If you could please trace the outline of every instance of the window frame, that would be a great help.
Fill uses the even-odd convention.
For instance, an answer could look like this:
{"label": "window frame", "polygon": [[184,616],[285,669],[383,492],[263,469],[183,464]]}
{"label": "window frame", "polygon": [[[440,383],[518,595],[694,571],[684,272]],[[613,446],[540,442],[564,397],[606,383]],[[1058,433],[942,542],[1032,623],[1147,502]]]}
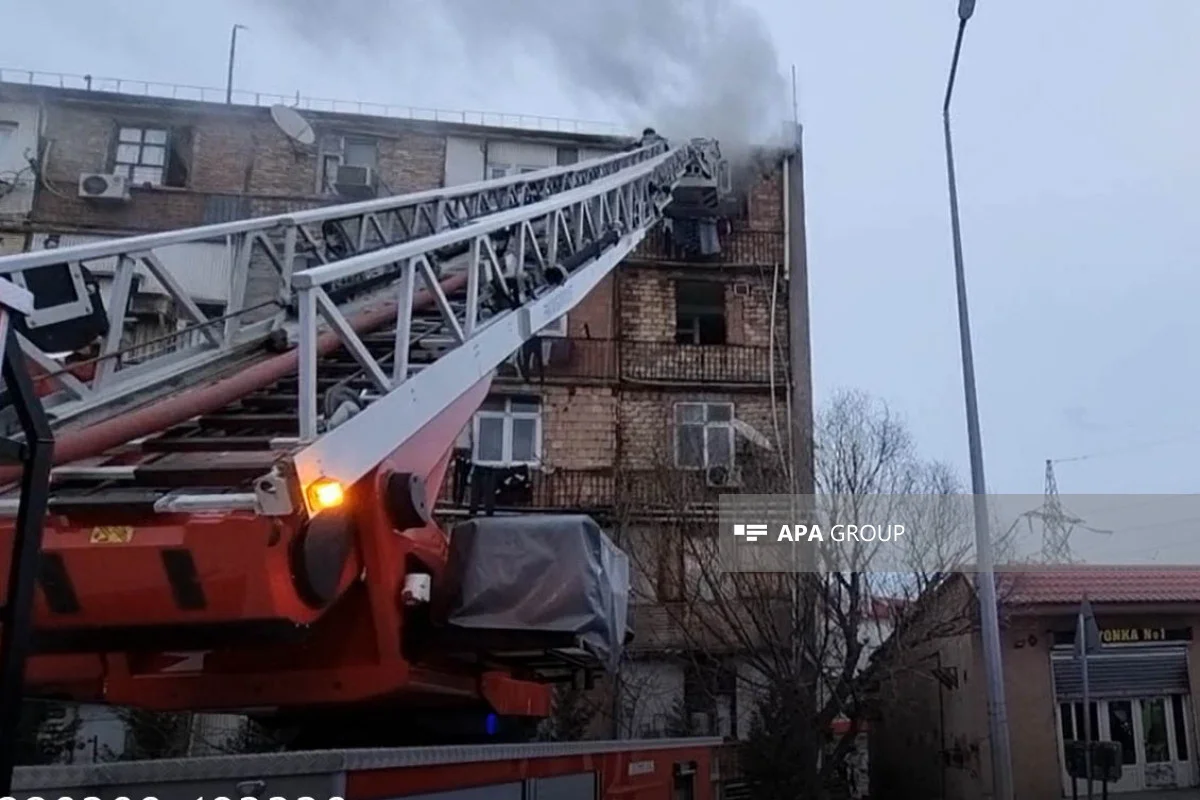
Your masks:
{"label": "window frame", "polygon": [[[116,121],[115,126],[115,134],[109,160],[110,174],[125,176],[131,187],[142,187],[148,185],[158,189],[167,186],[167,174],[175,138],[171,127],[160,123]],[[156,167],[160,171],[157,181],[135,181],[132,174],[135,169],[152,169]],[[142,162],[147,148],[161,148],[163,154],[161,163],[157,165]],[[138,162],[120,161],[120,153],[122,146],[138,146]],[[122,132],[134,129],[140,133],[138,142],[127,141],[122,138]],[[161,143],[145,141],[148,132],[161,132],[164,137]]]}
{"label": "window frame", "polygon": [[4,119],[0,119],[0,132],[7,135],[0,135],[0,155],[3,155],[15,140],[20,129],[20,123],[15,121]]}
{"label": "window frame", "polygon": [[[337,194],[335,187],[338,168],[342,166],[358,166],[370,168],[372,175],[378,175],[379,148],[380,138],[367,135],[330,133],[322,138],[318,149],[317,176],[317,194],[322,195]],[[346,153],[348,144],[356,146],[374,147],[374,155],[370,164],[356,164],[347,162]],[[330,162],[334,162],[332,172],[329,168]],[[336,140],[336,146],[330,146]]]}
{"label": "window frame", "polygon": [[[492,467],[535,466],[540,465],[543,445],[542,405],[541,398],[519,397],[520,402],[532,403],[535,399],[539,408],[535,411],[512,411],[513,397],[509,396],[492,400],[504,399],[504,410],[492,409],[479,409],[472,418],[472,434],[471,457],[473,464]],[[480,437],[481,427],[483,419],[500,419],[502,423],[502,455],[500,460],[480,459]],[[513,439],[513,420],[532,420],[534,425],[533,460],[515,460],[512,455]]]}
{"label": "window frame", "polygon": [[[726,467],[733,468],[736,464],[736,430],[734,424],[736,417],[735,403],[727,401],[680,401],[673,404],[672,428],[674,441],[673,446],[674,465],[678,470],[701,471],[716,467]],[[701,428],[702,432],[703,453],[701,465],[686,465],[681,462],[681,430],[684,426]],[[730,455],[728,463],[711,463],[709,455],[709,444],[708,431],[709,427],[726,429]],[[689,422],[681,420],[681,410],[689,406],[697,406],[703,409],[703,420],[699,422]],[[728,419],[713,421],[708,420],[710,407],[723,407],[728,409]]]}

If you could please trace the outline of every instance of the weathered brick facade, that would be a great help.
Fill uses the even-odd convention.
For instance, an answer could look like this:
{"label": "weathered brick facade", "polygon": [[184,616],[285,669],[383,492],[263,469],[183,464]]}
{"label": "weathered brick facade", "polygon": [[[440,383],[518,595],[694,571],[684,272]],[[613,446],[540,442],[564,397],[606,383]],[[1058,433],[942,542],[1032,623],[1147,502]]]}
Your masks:
{"label": "weathered brick facade", "polygon": [[[669,235],[653,230],[634,254],[569,313],[565,340],[553,339],[542,379],[526,383],[502,369],[496,393],[537,394],[541,400],[540,464],[535,467],[532,490],[515,506],[545,510],[586,510],[617,530],[635,516],[638,535],[629,534],[639,603],[678,602],[682,565],[679,546],[665,547],[655,528],[684,516],[682,502],[715,504],[720,491],[709,485],[705,469],[675,470],[675,404],[682,402],[730,403],[737,421],[772,443],[788,429],[783,391],[787,385],[788,293],[783,271],[785,255],[783,180],[779,157],[765,158],[737,182],[745,191],[744,212],[721,229],[721,253],[699,262],[676,259]],[[0,231],[2,251],[21,248],[27,231],[126,233],[163,230],[299,210],[332,201],[318,192],[319,146],[298,146],[281,134],[267,109],[142,99],[83,92],[45,92],[0,85],[0,100],[15,95],[44,107],[44,175],[27,224],[14,232]],[[445,179],[448,127],[371,117],[309,114],[319,145],[329,136],[369,137],[375,141],[377,175],[386,192],[403,193],[439,187]],[[111,171],[121,125],[169,128],[187,177],[177,186],[133,189],[130,201],[106,206],[76,197],[80,173]],[[680,281],[717,283],[723,321],[720,342],[678,344]],[[678,620],[662,607],[643,607],[636,618],[643,648],[679,643],[667,633]],[[739,432],[733,450],[739,470],[779,457]],[[446,489],[441,497],[448,512],[466,513]],[[639,516],[641,508],[654,509],[656,522]]]}
{"label": "weathered brick facade", "polygon": [[[89,229],[134,232],[172,229],[226,220],[217,199],[230,198],[223,208],[238,208],[237,217],[275,213],[329,202],[318,193],[318,148],[292,144],[273,122],[268,109],[157,100],[141,100],[76,92],[54,94],[44,106],[45,184],[38,193],[30,222],[40,229]],[[380,184],[395,194],[435,188],[442,184],[445,156],[445,135],[420,123],[323,114],[313,122],[316,135],[366,135],[377,141],[377,172]],[[133,188],[130,202],[106,205],[77,197],[79,174],[111,172],[119,127],[162,127],[171,131],[171,149],[186,168],[186,178],[171,186]]]}

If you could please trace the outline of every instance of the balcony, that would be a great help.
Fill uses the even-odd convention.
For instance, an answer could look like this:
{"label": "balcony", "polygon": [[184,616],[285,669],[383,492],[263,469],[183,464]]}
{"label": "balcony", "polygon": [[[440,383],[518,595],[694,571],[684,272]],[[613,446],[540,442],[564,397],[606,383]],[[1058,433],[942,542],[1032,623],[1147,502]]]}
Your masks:
{"label": "balcony", "polygon": [[472,465],[467,457],[460,455],[453,459],[438,496],[437,506],[442,510],[459,514],[573,512],[622,519],[676,519],[682,516],[715,521],[720,495],[738,491],[738,487],[709,486],[704,471],[680,471],[669,469],[623,469],[608,467],[585,469],[540,468],[526,466],[490,467]]}
{"label": "balcony", "polygon": [[711,256],[703,256],[688,252],[676,244],[669,233],[660,226],[650,231],[629,258],[634,261],[687,265],[750,266],[769,266],[783,263],[786,244],[783,231],[761,231],[737,229],[720,236],[720,252]]}
{"label": "balcony", "polygon": [[629,341],[556,337],[542,337],[535,340],[499,368],[496,376],[502,380],[534,383],[627,382],[643,384],[700,384],[731,387],[770,385],[773,368],[775,385],[783,386],[787,379],[787,365],[782,357],[777,357],[772,366],[770,348],[739,345],[683,345],[669,342]]}
{"label": "balcony", "polygon": [[717,385],[765,385],[771,383],[772,367],[775,373],[774,380],[777,385],[786,385],[787,369],[783,358],[777,356],[772,366],[770,348],[738,345],[707,345],[677,344],[668,342],[624,341],[620,343],[620,373],[624,380],[641,382],[690,383]]}
{"label": "balcony", "polygon": [[605,382],[614,381],[618,374],[618,354],[619,342],[613,340],[558,337],[534,337],[525,348],[500,366],[496,376],[501,379],[558,382],[598,381]]}
{"label": "balcony", "polygon": [[474,515],[492,513],[574,512],[602,515],[611,511],[614,505],[615,474],[612,468],[581,470],[543,470],[522,466],[503,468],[490,468],[472,464],[461,456],[452,460],[438,498],[438,507],[445,511]]}

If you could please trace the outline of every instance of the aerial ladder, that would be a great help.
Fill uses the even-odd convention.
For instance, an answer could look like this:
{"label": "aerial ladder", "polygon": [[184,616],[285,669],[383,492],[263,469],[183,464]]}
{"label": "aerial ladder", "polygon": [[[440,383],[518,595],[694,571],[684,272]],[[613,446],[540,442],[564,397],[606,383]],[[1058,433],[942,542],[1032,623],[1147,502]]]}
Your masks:
{"label": "aerial ladder", "polygon": [[[509,646],[490,636],[446,646],[436,635],[439,598],[454,583],[451,536],[436,523],[432,510],[457,438],[489,392],[494,370],[576,304],[634,250],[674,201],[711,206],[723,165],[715,141],[668,142],[649,131],[625,151],[593,160],[475,184],[0,258],[0,274],[34,294],[34,310],[14,328],[56,438],[26,677],[30,694],[169,711],[252,710],[281,715],[387,709],[444,723],[455,708],[502,718],[535,719],[550,712],[550,682],[596,666],[587,653],[560,641],[540,649],[518,635]],[[170,247],[223,242],[232,261],[228,301],[219,315],[203,311],[166,263]],[[153,281],[172,299],[180,330],[158,341],[124,344],[126,308],[138,281]],[[0,467],[0,576],[8,573],[20,471]],[[107,262],[112,276],[106,299],[88,266]],[[14,424],[0,399],[0,426]]]}

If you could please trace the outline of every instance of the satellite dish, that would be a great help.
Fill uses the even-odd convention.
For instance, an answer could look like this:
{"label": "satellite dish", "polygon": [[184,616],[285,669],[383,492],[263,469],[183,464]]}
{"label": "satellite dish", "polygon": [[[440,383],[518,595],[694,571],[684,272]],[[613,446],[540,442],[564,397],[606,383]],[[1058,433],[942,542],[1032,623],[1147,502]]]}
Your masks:
{"label": "satellite dish", "polygon": [[279,104],[271,106],[270,111],[273,120],[285,135],[294,141],[306,146],[313,145],[316,139],[314,131],[306,120],[294,109],[286,105]]}

